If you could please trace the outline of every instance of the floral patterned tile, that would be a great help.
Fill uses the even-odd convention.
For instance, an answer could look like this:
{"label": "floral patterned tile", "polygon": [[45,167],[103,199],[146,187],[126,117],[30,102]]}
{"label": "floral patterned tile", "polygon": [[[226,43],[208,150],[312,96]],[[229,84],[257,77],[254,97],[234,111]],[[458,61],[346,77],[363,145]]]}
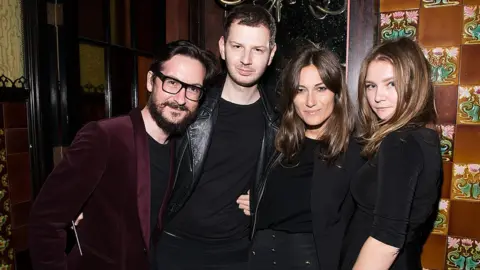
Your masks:
{"label": "floral patterned tile", "polygon": [[448,0],[422,0],[422,3],[423,7],[428,8],[442,7],[451,6],[455,6],[460,4],[460,1]]}
{"label": "floral patterned tile", "polygon": [[460,54],[459,47],[438,47],[434,48],[424,48],[423,51],[425,55],[429,61],[431,65],[432,73],[432,80],[435,85],[447,85],[458,84],[458,80],[459,52]]}
{"label": "floral patterned tile", "polygon": [[433,233],[435,234],[446,235],[448,234],[448,226],[450,205],[450,201],[447,199],[441,199],[439,203],[439,208],[436,220],[434,224],[434,228],[432,232]]}
{"label": "floral patterned tile", "polygon": [[450,237],[449,235],[448,240],[446,264],[446,269],[476,270],[480,269],[480,241],[473,239],[457,237]]}
{"label": "floral patterned tile", "polygon": [[480,164],[459,164],[455,163],[453,167],[453,172],[451,188],[451,200],[463,200],[476,202],[480,202]]}
{"label": "floral patterned tile", "polygon": [[464,8],[463,37],[462,42],[464,44],[476,44],[480,43],[480,5],[465,5]]}
{"label": "floral patterned tile", "polygon": [[480,125],[480,85],[476,86],[460,86],[458,91],[457,124],[475,124]]}
{"label": "floral patterned tile", "polygon": [[453,148],[454,138],[455,126],[453,125],[440,125],[436,126],[441,130],[441,136],[440,142],[442,158],[445,161],[452,161],[453,157]]}
{"label": "floral patterned tile", "polygon": [[416,40],[418,24],[419,15],[418,10],[413,10],[409,11],[399,11],[393,12],[381,13],[381,26],[380,24],[381,41],[396,39],[402,37],[408,37]]}

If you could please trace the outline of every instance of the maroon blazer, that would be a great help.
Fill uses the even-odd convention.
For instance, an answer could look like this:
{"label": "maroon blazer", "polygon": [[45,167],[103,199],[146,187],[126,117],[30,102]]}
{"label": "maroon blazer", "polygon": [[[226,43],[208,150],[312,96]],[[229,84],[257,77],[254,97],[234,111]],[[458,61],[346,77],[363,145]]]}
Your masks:
{"label": "maroon blazer", "polygon": [[[123,270],[136,270],[149,269],[150,223],[150,165],[147,135],[140,110],[134,109],[129,115],[90,123],[80,130],[61,162],[57,165],[44,184],[31,210],[29,229],[29,248],[34,270],[71,270],[82,269]],[[85,216],[77,227],[78,236],[83,255],[81,257],[77,244],[67,256],[65,252],[67,231],[81,211]],[[173,155],[175,151],[171,151],[171,167],[174,161]],[[171,190],[172,177],[170,177],[168,191]],[[169,195],[168,193],[162,206],[162,210]]]}

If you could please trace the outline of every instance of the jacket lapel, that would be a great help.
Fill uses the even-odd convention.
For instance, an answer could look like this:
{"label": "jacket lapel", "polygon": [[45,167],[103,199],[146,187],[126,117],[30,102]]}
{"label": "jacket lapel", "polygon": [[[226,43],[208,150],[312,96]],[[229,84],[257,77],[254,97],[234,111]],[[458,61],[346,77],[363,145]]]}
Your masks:
{"label": "jacket lapel", "polygon": [[195,122],[191,124],[187,130],[187,134],[190,148],[192,156],[192,175],[194,184],[197,181],[203,166],[208,149],[210,145],[211,138],[213,131],[213,126],[216,120],[218,109],[218,101],[221,95],[222,89],[213,89],[210,90],[206,100],[202,105],[198,112],[197,118]]}
{"label": "jacket lapel", "polygon": [[206,118],[202,119],[198,119],[189,127],[188,131],[189,141],[196,143],[190,144],[192,157],[192,166],[193,170],[192,173],[194,183],[198,178],[205,159],[201,157],[206,155],[210,142],[211,138],[213,122],[211,118]]}
{"label": "jacket lapel", "polygon": [[134,109],[130,114],[133,126],[135,147],[136,151],[136,172],[137,194],[137,204],[139,220],[145,245],[149,250],[150,238],[150,199],[151,195],[150,178],[150,161],[147,137],[145,126],[139,109]]}

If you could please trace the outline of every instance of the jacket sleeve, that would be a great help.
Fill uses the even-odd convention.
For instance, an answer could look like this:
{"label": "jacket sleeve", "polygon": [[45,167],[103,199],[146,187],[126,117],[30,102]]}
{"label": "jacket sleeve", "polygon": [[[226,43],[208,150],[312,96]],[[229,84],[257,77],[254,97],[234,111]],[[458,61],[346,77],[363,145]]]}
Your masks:
{"label": "jacket sleeve", "polygon": [[29,247],[32,265],[35,270],[64,270],[68,268],[65,251],[67,230],[71,225],[71,221],[76,219],[82,208],[98,184],[106,167],[107,161],[109,141],[107,134],[101,129],[97,123],[93,122],[88,124],[78,132],[74,140],[63,158],[46,180],[31,209],[29,229]]}

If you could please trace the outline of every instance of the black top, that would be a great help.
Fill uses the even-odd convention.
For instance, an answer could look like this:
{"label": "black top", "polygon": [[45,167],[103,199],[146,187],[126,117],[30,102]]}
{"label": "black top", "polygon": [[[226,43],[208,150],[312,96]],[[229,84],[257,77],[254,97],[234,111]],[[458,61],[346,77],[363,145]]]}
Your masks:
{"label": "black top", "polygon": [[318,141],[306,137],[301,152],[299,153],[298,160],[290,164],[279,163],[272,170],[268,176],[267,182],[262,200],[259,207],[258,223],[257,230],[270,229],[292,233],[312,233],[312,221],[310,201],[311,197],[311,184],[313,172],[315,149]]}
{"label": "black top", "polygon": [[259,158],[265,123],[262,105],[260,100],[250,105],[238,105],[220,98],[218,106],[218,115],[214,125],[211,143],[206,159],[202,175],[191,197],[180,211],[167,226],[167,231],[180,236],[205,241],[218,241],[244,238],[248,236],[250,220],[238,207],[236,200],[242,194],[246,194],[250,187],[255,174],[256,165]]}
{"label": "black top", "polygon": [[169,175],[170,153],[170,144],[161,144],[156,141],[150,136],[148,136],[148,140],[150,159],[151,190],[151,224],[150,228],[152,233],[157,224],[159,212],[165,195],[168,184]]}
{"label": "black top", "polygon": [[343,252],[344,260],[342,269],[352,269],[361,248],[368,237],[372,237],[390,246],[400,248],[400,252],[391,269],[422,269],[420,259],[422,246],[433,225],[442,181],[442,166],[438,134],[433,130],[425,128],[417,128],[393,132],[386,136],[374,158],[363,166],[352,181],[351,192],[357,206],[347,232],[344,243]]}

